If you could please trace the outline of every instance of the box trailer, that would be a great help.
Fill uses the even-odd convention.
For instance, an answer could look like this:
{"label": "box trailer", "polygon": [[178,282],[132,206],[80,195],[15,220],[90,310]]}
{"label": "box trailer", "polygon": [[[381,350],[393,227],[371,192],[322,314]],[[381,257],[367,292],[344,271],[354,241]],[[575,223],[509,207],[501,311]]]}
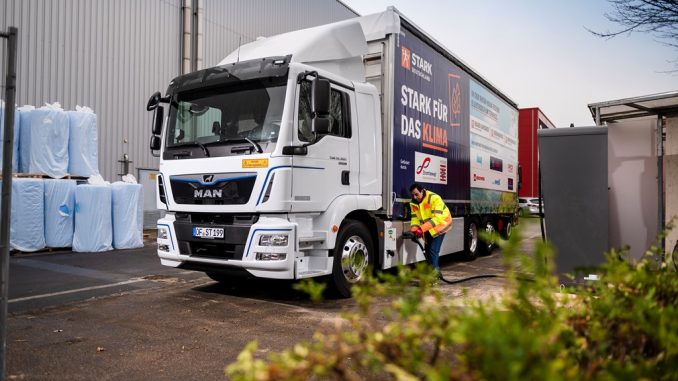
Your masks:
{"label": "box trailer", "polygon": [[215,67],[173,78],[164,96],[158,92],[149,100],[148,109],[155,111],[151,149],[160,153],[157,206],[168,213],[158,221],[158,255],[164,265],[203,271],[215,280],[226,281],[234,269],[257,277],[287,279],[327,276],[338,295],[349,296],[351,285],[361,280],[369,268],[385,269],[426,259],[417,245],[401,238],[401,232],[409,230],[409,186],[415,182],[442,196],[453,215],[453,228],[445,237],[441,255],[465,251],[470,258],[491,251],[492,243],[478,240],[478,231],[499,231],[508,236],[517,211],[518,115],[516,104],[396,10],[392,7],[381,13],[256,40],[237,49]]}

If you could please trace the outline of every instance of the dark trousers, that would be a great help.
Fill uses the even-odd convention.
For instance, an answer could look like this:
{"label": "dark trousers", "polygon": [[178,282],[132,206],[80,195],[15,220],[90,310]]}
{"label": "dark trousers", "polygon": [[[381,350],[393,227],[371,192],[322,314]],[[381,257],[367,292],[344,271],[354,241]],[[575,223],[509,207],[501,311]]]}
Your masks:
{"label": "dark trousers", "polygon": [[442,243],[444,238],[444,234],[434,237],[427,234],[425,241],[425,256],[430,265],[440,272],[439,261],[439,255]]}

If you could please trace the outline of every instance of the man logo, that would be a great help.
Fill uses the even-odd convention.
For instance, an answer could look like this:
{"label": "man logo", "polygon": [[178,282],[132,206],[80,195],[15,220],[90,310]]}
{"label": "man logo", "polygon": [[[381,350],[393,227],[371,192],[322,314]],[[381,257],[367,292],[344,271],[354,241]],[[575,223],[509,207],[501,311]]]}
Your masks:
{"label": "man logo", "polygon": [[194,198],[222,198],[223,196],[223,190],[217,189],[198,189],[194,191]]}
{"label": "man logo", "polygon": [[411,54],[410,50],[403,46],[402,48],[401,46],[401,66],[407,70],[410,70],[411,66]]}
{"label": "man logo", "polygon": [[203,175],[203,183],[211,183],[213,181],[214,177],[214,175]]}

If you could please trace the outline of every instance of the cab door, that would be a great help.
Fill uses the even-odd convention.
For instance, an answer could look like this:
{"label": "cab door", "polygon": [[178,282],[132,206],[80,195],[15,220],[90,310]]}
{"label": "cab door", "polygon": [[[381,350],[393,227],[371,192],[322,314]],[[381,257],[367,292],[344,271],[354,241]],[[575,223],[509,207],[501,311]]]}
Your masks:
{"label": "cab door", "polygon": [[351,186],[357,187],[358,184],[351,184],[353,177],[351,173],[351,154],[350,143],[351,135],[350,90],[339,86],[332,85],[330,95],[329,132],[321,134],[314,134],[312,130],[311,82],[304,80],[297,87],[297,110],[295,114],[296,131],[294,140],[296,146],[306,145],[307,155],[293,155],[292,182],[292,212],[318,212],[325,211],[333,200],[342,195],[351,193]]}

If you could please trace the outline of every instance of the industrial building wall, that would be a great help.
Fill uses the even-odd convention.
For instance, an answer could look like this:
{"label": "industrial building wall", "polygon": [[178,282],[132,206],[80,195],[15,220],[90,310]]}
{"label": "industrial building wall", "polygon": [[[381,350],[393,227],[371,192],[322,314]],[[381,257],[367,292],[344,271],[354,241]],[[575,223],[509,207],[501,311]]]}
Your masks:
{"label": "industrial building wall", "polygon": [[[121,168],[118,162],[126,152],[132,162],[130,172],[137,174],[136,168],[158,168],[158,159],[152,157],[148,149],[151,114],[145,110],[146,100],[156,90],[164,91],[172,78],[178,75],[180,70],[181,0],[0,0],[0,30],[15,25],[19,30],[18,76],[17,103],[40,106],[46,102],[60,102],[65,109],[73,109],[77,105],[92,107],[98,115],[99,133],[99,167],[105,179],[115,181]],[[336,0],[296,0],[284,1],[268,0],[238,1],[203,0],[204,65],[212,66],[237,46],[241,36],[241,44],[260,37],[357,16],[354,12]]]}
{"label": "industrial building wall", "polygon": [[157,167],[157,161],[147,151],[151,115],[144,108],[150,93],[166,86],[168,79],[177,75],[179,66],[179,28],[180,0],[145,1],[133,0],[3,0],[0,4],[0,29],[15,25],[19,30],[17,101],[18,105],[31,104],[37,106],[57,101],[66,109],[74,109],[76,105],[91,107],[98,115],[99,137],[99,169],[107,180],[116,180],[120,167],[117,161],[126,152],[135,167]]}

